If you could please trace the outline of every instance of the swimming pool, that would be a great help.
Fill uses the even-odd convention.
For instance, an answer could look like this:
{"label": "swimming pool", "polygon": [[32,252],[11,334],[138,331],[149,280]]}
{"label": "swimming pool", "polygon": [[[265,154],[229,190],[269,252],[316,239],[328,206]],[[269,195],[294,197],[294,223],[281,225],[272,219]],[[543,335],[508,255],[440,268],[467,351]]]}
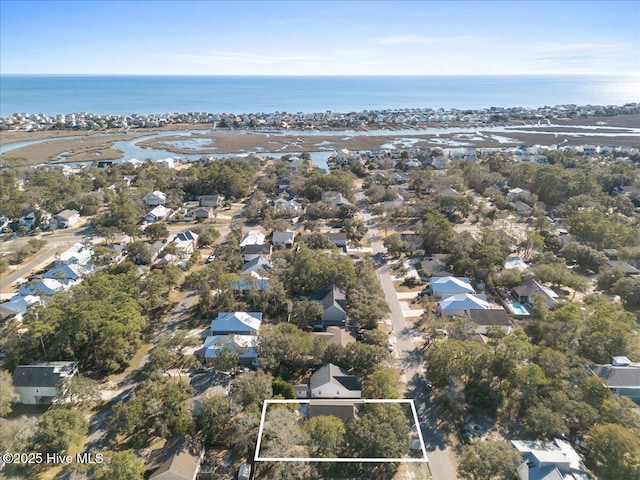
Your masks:
{"label": "swimming pool", "polygon": [[512,314],[519,315],[529,315],[529,313],[525,307],[521,304],[517,302],[511,302],[513,303],[508,303],[507,305]]}

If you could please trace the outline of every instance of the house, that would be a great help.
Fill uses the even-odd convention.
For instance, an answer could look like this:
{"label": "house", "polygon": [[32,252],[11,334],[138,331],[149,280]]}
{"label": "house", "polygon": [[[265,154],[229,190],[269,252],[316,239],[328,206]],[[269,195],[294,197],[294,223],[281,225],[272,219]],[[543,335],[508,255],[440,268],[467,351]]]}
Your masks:
{"label": "house", "polygon": [[160,191],[154,191],[148,194],[143,197],[143,202],[148,206],[156,206],[165,204],[167,199],[166,194]]}
{"label": "house", "polygon": [[536,295],[542,297],[549,308],[554,307],[559,300],[559,295],[551,289],[538,283],[535,279],[529,279],[521,285],[514,288],[513,291],[513,295],[516,300],[522,304],[528,304],[532,306],[534,305],[534,299]]}
{"label": "house", "polygon": [[477,295],[466,293],[450,295],[444,297],[439,303],[437,310],[438,314],[445,316],[463,316],[470,317],[470,310],[487,310],[491,308],[491,304],[486,299],[485,295]]}
{"label": "house", "polygon": [[623,272],[625,276],[633,276],[640,275],[640,270],[626,262],[618,260],[610,260],[606,263],[612,268],[617,269]]}
{"label": "house", "polygon": [[529,190],[520,188],[514,188],[509,190],[508,191],[506,197],[509,202],[515,202],[518,200],[523,200],[529,198],[531,194]]}
{"label": "house", "polygon": [[267,272],[269,272],[271,268],[271,264],[267,257],[259,256],[246,263],[241,267],[240,274],[245,275],[255,272],[261,274]]}
{"label": "house", "polygon": [[393,172],[389,177],[392,182],[397,185],[399,185],[407,182],[407,176],[404,174],[400,172]]}
{"label": "house", "polygon": [[265,236],[262,232],[255,230],[250,231],[244,235],[240,243],[240,248],[248,245],[263,245],[265,242]]}
{"label": "house", "polygon": [[450,163],[450,159],[448,157],[442,156],[434,156],[431,161],[431,165],[436,169],[441,170],[446,169]]}
{"label": "house", "polygon": [[248,262],[260,256],[269,257],[272,253],[272,244],[249,244],[251,245],[242,246],[240,253],[243,259],[243,261]]}
{"label": "house", "polygon": [[446,277],[430,278],[430,291],[431,295],[437,298],[441,298],[447,295],[464,294],[464,293],[475,294],[475,289],[471,286],[470,279],[465,277],[458,277],[444,276]]}
{"label": "house", "polygon": [[156,165],[162,168],[167,168],[174,169],[175,167],[175,161],[173,158],[169,157],[169,158],[157,160]]}
{"label": "house", "polygon": [[70,287],[76,283],[70,281],[48,278],[43,278],[39,279],[36,279],[20,285],[18,292],[20,296],[28,296],[32,295],[37,296],[50,296],[57,292],[64,291],[70,288]]}
{"label": "house", "polygon": [[167,217],[171,211],[171,210],[167,208],[162,205],[159,205],[154,208],[144,217],[144,221],[148,223],[153,223],[161,220]]}
{"label": "house", "polygon": [[184,258],[189,257],[196,250],[198,243],[199,235],[189,230],[179,233],[175,236],[172,242],[176,249],[176,253],[180,256]]}
{"label": "house", "polygon": [[319,332],[310,332],[311,338],[318,338],[331,345],[339,345],[345,347],[350,344],[356,342],[355,337],[345,328],[334,326],[328,326],[325,331]]}
{"label": "house", "polygon": [[32,230],[35,226],[37,221],[37,218],[35,212],[29,212],[19,219],[18,222],[20,226],[25,226],[28,230]]}
{"label": "house", "polygon": [[95,269],[93,265],[69,264],[58,264],[46,272],[42,276],[43,279],[56,279],[61,281],[76,282]]}
{"label": "house", "polygon": [[603,385],[608,388],[615,394],[627,397],[639,404],[640,404],[640,363],[633,363],[626,357],[612,357],[612,363],[609,365],[591,365],[587,367],[590,374],[597,376],[604,380]]}
{"label": "house", "polygon": [[217,194],[212,195],[204,195],[199,198],[199,205],[202,207],[211,207],[216,208],[220,207],[223,203],[225,198],[223,195]]}
{"label": "house", "polygon": [[274,231],[273,234],[272,241],[273,245],[279,248],[283,247],[285,248],[289,248],[293,246],[295,239],[296,233],[289,229],[282,231]]}
{"label": "house", "polygon": [[517,214],[523,216],[528,216],[532,214],[534,209],[525,203],[519,200],[518,200],[514,203],[514,207],[515,209]]}
{"label": "house", "polygon": [[264,277],[259,273],[255,271],[250,272],[242,275],[240,280],[235,280],[231,282],[231,287],[235,293],[242,295],[246,295],[255,290],[258,291],[262,291],[268,289],[270,285],[268,277]]}
{"label": "house", "polygon": [[217,316],[211,323],[211,335],[228,335],[232,334],[243,335],[257,335],[259,331],[263,316],[261,312],[219,312]]}
{"label": "house", "polygon": [[358,377],[351,375],[336,365],[330,363],[325,365],[312,374],[308,383],[299,384],[295,386],[297,398],[343,398],[360,399],[362,392],[362,384]]}
{"label": "house", "polygon": [[310,296],[310,299],[317,301],[321,304],[323,311],[321,316],[322,328],[325,329],[331,326],[336,326],[340,327],[345,325],[347,316],[346,309],[346,297],[343,291],[333,284],[329,287],[321,290]]}
{"label": "house", "polygon": [[476,334],[485,335],[490,327],[500,327],[507,334],[511,333],[512,328],[511,323],[504,308],[495,306],[497,307],[486,309],[472,309],[468,311],[468,317],[478,326],[475,331]]}
{"label": "house", "polygon": [[67,228],[72,227],[78,223],[80,218],[79,212],[75,210],[70,210],[66,209],[55,215],[50,219],[49,223],[52,229],[63,229]]}
{"label": "house", "polygon": [[334,233],[328,232],[330,233],[326,233],[326,235],[330,242],[334,245],[340,248],[346,248],[347,242],[347,237],[346,233],[340,232]]}
{"label": "house", "polygon": [[55,259],[57,263],[70,265],[71,264],[84,264],[88,263],[94,253],[92,249],[88,246],[81,242],[78,242],[62,253]]}
{"label": "house", "polygon": [[348,199],[342,195],[342,193],[335,191],[325,191],[322,195],[322,202],[338,207],[345,205],[351,205]]}
{"label": "house", "polygon": [[29,307],[34,304],[40,303],[40,296],[25,295],[27,296],[15,295],[8,301],[0,304],[0,324],[2,324],[13,318],[20,320]]}
{"label": "house", "polygon": [[167,442],[163,448],[153,452],[147,465],[147,470],[153,470],[148,480],[194,480],[197,478],[201,462],[204,456],[204,448],[200,441],[186,434],[181,434]]}
{"label": "house", "polygon": [[20,403],[30,405],[34,405],[51,404],[58,393],[58,385],[61,380],[72,377],[78,373],[78,362],[72,361],[58,361],[56,362],[45,362],[28,365],[20,365],[16,367],[12,378],[15,391],[20,397]]}
{"label": "house", "polygon": [[444,262],[442,258],[437,256],[432,256],[424,259],[421,264],[422,269],[426,276],[431,277],[441,277],[450,276],[452,272],[451,271],[448,265]]}
{"label": "house", "polygon": [[234,353],[238,354],[238,365],[252,366],[257,364],[257,359],[258,355],[256,350],[257,336],[249,335],[216,335],[214,336],[208,336],[205,340],[203,347],[203,355],[207,364],[222,351],[227,346],[232,349]]}
{"label": "house", "polygon": [[590,476],[588,471],[584,465],[580,456],[573,448],[569,442],[558,439],[549,442],[539,441],[527,441],[515,440],[511,441],[512,446],[521,454],[523,462],[517,470],[519,480],[532,480],[536,479],[547,480],[588,480]]}
{"label": "house", "polygon": [[0,217],[0,233],[2,233],[10,226],[11,222],[8,218],[4,217]]}
{"label": "house", "polygon": [[211,219],[215,217],[215,212],[213,207],[198,207],[190,211],[189,215],[195,218],[200,219]]}
{"label": "house", "polygon": [[283,213],[290,214],[299,214],[302,210],[302,204],[294,200],[288,200],[284,198],[277,198],[273,203],[275,208],[278,213],[285,214]]}
{"label": "house", "polygon": [[506,260],[503,269],[516,269],[522,272],[529,270],[529,265],[520,257],[514,256],[516,257],[510,257]]}

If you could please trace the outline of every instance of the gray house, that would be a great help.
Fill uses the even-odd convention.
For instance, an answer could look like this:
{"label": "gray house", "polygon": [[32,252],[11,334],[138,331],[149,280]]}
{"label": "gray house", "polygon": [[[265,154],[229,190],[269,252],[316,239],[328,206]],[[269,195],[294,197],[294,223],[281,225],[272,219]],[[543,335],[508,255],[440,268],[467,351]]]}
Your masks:
{"label": "gray house", "polygon": [[316,300],[321,304],[323,311],[321,318],[322,324],[322,328],[325,329],[330,326],[344,326],[347,318],[346,307],[346,297],[343,291],[334,285],[321,290],[310,296],[310,300]]}
{"label": "gray house", "polygon": [[47,362],[28,365],[21,365],[17,367],[13,375],[13,383],[16,393],[19,394],[21,403],[30,405],[51,404],[53,400],[58,394],[58,383],[65,378],[74,376],[78,371],[77,367],[78,363],[73,361],[59,361],[57,362]]}
{"label": "gray house", "polygon": [[587,367],[590,374],[597,376],[605,381],[604,385],[614,393],[621,396],[625,396],[640,404],[640,363],[633,363],[626,357],[613,357],[611,365],[591,365]]}

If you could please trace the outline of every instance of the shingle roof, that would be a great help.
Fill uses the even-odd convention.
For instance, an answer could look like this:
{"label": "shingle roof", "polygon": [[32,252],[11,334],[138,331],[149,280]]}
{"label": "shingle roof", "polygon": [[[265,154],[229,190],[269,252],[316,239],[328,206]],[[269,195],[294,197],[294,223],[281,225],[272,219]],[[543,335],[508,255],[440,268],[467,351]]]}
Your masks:
{"label": "shingle roof", "polygon": [[30,365],[21,365],[17,367],[13,375],[13,383],[15,387],[55,387],[61,379],[74,373],[77,367],[77,362],[69,361],[61,361],[57,362],[49,362]]}
{"label": "shingle roof", "polygon": [[359,379],[355,376],[350,375],[335,364],[330,363],[325,365],[311,375],[310,384],[311,389],[334,382],[338,383],[348,390],[353,391],[357,391],[362,389],[362,385]]}
{"label": "shingle roof", "polygon": [[167,472],[171,472],[176,476],[171,478],[179,478],[189,480],[195,478],[200,463],[203,450],[202,444],[196,439],[188,435],[183,434],[169,441],[161,451],[157,453],[154,464],[160,466],[150,475],[149,480],[153,479]]}
{"label": "shingle roof", "polygon": [[624,366],[602,365],[592,365],[588,367],[595,375],[606,380],[611,388],[640,388],[640,367],[639,363],[634,365]]}
{"label": "shingle roof", "polygon": [[318,291],[309,298],[319,301],[325,311],[333,306],[335,306],[346,313],[346,297],[343,291],[333,284],[329,287]]}

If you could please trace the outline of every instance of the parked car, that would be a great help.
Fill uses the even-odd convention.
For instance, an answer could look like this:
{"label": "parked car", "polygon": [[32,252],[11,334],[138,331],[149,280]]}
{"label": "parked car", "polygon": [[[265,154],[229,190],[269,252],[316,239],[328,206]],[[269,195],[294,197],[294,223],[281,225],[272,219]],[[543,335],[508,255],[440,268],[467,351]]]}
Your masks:
{"label": "parked car", "polygon": [[217,255],[212,254],[208,256],[205,263],[208,264],[212,263],[215,260],[216,256]]}

